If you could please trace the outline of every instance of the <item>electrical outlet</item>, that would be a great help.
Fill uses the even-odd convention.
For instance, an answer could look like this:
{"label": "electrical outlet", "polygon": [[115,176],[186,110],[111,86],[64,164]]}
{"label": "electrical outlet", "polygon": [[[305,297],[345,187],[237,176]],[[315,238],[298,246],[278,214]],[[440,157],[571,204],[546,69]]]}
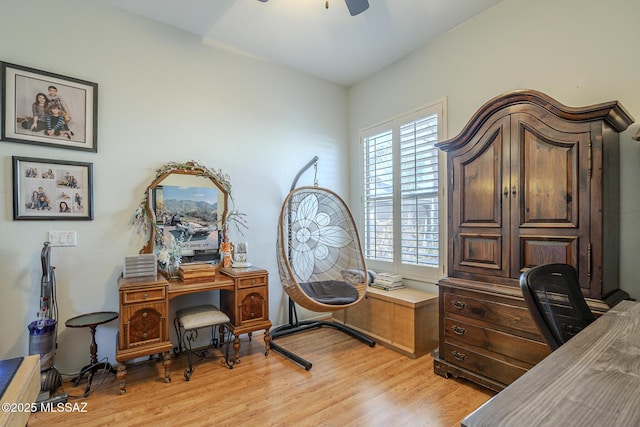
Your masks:
{"label": "electrical outlet", "polygon": [[49,241],[51,244],[51,246],[58,247],[75,247],[77,239],[76,232],[74,231],[49,231]]}

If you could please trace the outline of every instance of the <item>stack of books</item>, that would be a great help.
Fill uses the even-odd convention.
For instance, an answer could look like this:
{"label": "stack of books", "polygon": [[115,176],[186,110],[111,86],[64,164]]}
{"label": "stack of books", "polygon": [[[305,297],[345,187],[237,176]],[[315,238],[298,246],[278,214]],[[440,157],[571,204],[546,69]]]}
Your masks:
{"label": "stack of books", "polygon": [[397,289],[404,288],[404,285],[402,280],[402,276],[396,274],[384,273],[379,273],[370,286],[388,291]]}
{"label": "stack of books", "polygon": [[216,273],[216,267],[210,264],[206,263],[185,263],[180,265],[179,272],[180,279],[185,282],[197,280],[204,280],[209,279],[214,280]]}

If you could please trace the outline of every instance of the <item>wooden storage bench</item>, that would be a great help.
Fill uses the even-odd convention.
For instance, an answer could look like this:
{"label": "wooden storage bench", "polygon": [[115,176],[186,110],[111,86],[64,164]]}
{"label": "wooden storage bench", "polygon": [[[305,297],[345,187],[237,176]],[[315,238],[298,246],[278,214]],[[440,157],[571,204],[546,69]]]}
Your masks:
{"label": "wooden storage bench", "polygon": [[438,346],[438,295],[414,289],[406,288],[390,291],[369,287],[365,298],[355,306],[331,313],[333,320],[346,325],[369,336],[379,343],[413,358],[419,357],[429,352]]}

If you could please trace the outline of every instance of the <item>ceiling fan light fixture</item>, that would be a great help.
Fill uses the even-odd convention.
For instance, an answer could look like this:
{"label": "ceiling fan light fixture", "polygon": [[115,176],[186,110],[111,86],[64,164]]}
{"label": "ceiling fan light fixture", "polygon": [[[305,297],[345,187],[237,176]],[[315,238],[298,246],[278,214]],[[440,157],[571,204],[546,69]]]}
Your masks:
{"label": "ceiling fan light fixture", "polygon": [[[345,0],[347,6],[351,16],[355,16],[367,10],[369,6],[368,0]],[[329,9],[329,1],[325,0],[325,9]],[[258,0],[262,2],[266,2],[269,0]]]}
{"label": "ceiling fan light fixture", "polygon": [[369,4],[368,0],[345,0],[351,16],[355,16],[365,11],[369,8]]}

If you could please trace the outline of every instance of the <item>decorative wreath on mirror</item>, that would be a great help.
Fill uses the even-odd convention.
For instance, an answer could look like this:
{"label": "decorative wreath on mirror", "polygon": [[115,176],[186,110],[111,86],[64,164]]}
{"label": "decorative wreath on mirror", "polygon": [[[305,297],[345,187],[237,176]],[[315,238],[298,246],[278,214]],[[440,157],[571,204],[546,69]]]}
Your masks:
{"label": "decorative wreath on mirror", "polygon": [[[231,184],[229,175],[223,173],[222,170],[217,170],[210,168],[195,161],[184,163],[170,162],[156,170],[155,179],[174,171],[196,171],[199,175],[215,180],[227,192],[229,201],[232,207],[234,203]],[[162,231],[155,220],[150,216],[150,212],[147,208],[148,202],[148,191],[145,191],[144,195],[138,207],[135,211],[130,225],[136,230],[137,234],[148,241],[152,228],[153,229],[156,243],[161,249],[166,249],[167,242],[163,237]],[[243,230],[248,228],[246,221],[246,214],[233,209],[229,209],[224,222],[224,236],[230,224],[234,224],[239,233],[243,235]]]}

